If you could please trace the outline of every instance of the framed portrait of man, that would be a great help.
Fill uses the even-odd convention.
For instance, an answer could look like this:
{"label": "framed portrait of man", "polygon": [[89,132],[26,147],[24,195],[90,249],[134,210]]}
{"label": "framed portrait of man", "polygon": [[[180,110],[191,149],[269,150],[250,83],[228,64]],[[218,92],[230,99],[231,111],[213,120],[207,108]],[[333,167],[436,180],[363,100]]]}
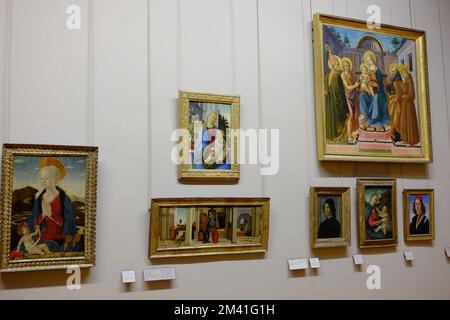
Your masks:
{"label": "framed portrait of man", "polygon": [[405,189],[403,192],[404,216],[404,237],[405,241],[435,240],[434,206],[434,189]]}
{"label": "framed portrait of man", "polygon": [[351,226],[350,213],[350,188],[346,187],[310,187],[310,230],[311,248],[350,246],[351,242],[351,234],[350,230]]}

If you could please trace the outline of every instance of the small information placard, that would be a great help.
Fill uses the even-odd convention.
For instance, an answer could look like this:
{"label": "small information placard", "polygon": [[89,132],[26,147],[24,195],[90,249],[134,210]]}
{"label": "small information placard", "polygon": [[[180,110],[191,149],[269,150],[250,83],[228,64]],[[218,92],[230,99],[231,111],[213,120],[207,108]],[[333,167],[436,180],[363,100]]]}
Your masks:
{"label": "small information placard", "polygon": [[168,280],[172,280],[176,279],[175,269],[173,268],[152,268],[148,269],[144,269],[144,280],[147,281],[155,281]]}
{"label": "small information placard", "polygon": [[125,283],[132,283],[136,282],[135,273],[135,271],[133,270],[128,270],[126,271],[122,271],[122,282]]}
{"label": "small information placard", "polygon": [[359,255],[353,255],[353,260],[355,265],[363,265],[364,263],[364,261],[363,256],[358,254]]}
{"label": "small information placard", "polygon": [[404,254],[405,260],[408,261],[413,261],[414,259],[414,255],[412,251],[405,251]]}
{"label": "small information placard", "polygon": [[450,257],[450,247],[447,247],[445,250],[446,255],[449,259]]}
{"label": "small information placard", "polygon": [[289,259],[288,261],[289,269],[292,270],[299,270],[308,269],[308,266],[307,259]]}
{"label": "small information placard", "polygon": [[313,258],[309,258],[310,267],[314,269],[315,268],[320,268],[320,265],[319,258],[315,257],[311,257]]}

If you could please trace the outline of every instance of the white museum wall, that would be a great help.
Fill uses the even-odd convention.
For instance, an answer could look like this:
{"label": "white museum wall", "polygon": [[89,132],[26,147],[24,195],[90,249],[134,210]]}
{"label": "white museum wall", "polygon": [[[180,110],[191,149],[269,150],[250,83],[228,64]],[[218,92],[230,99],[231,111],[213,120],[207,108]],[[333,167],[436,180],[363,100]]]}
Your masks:
{"label": "white museum wall", "polygon": [[[91,269],[82,269],[82,290],[67,290],[65,270],[0,274],[0,299],[56,298],[183,299],[211,299],[396,298],[450,298],[450,262],[444,255],[444,248],[450,245],[450,216],[447,211],[447,193],[450,188],[450,124],[448,111],[450,92],[450,1],[446,0],[188,0],[0,0],[0,143],[94,144],[99,147],[98,207],[97,216],[97,266]],[[320,163],[316,160],[312,39],[311,27],[312,13],[321,12],[361,19],[366,19],[366,7],[372,4],[381,6],[383,22],[427,31],[434,162],[428,166],[373,163]],[[241,98],[241,128],[280,129],[280,165],[278,175],[260,176],[260,165],[242,165],[240,182],[235,185],[184,185],[177,182],[176,167],[169,159],[174,142],[169,137],[177,125],[177,90],[239,94]],[[252,255],[169,259],[151,263],[148,259],[148,209],[151,197],[190,197],[194,196],[267,196],[271,198],[269,249],[265,257]],[[357,249],[356,177],[396,177],[398,185],[399,245],[394,249]],[[352,247],[341,249],[311,250],[309,244],[308,192],[310,186],[350,186],[352,191]],[[436,188],[436,241],[413,244],[403,242],[402,188]],[[142,274],[144,267],[173,266],[178,278],[172,282],[144,283]],[[322,267],[316,271],[289,272],[286,259],[319,256]],[[81,7],[81,30],[71,31],[66,28],[66,7],[74,3]],[[375,264],[381,267],[381,290],[367,290],[365,267]],[[120,271],[136,269],[137,283],[126,286],[121,283]],[[364,254],[365,264],[362,268],[353,267],[352,254]],[[404,263],[404,250],[412,250],[416,258],[411,264]]]}

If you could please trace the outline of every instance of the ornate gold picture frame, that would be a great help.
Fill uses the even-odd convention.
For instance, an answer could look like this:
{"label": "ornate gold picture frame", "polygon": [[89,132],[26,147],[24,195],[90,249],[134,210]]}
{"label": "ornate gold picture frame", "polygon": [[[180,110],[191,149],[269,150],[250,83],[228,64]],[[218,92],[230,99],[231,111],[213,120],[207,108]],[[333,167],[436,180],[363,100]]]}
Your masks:
{"label": "ornate gold picture frame", "polygon": [[268,247],[270,198],[167,198],[165,199],[152,199],[150,225],[149,258],[166,258],[170,257],[254,253],[265,253]]}
{"label": "ornate gold picture frame", "polygon": [[179,91],[179,128],[182,132],[179,147],[180,163],[178,167],[178,177],[180,182],[196,182],[209,181],[235,183],[239,180],[239,139],[240,117],[240,96],[233,96]]}
{"label": "ornate gold picture frame", "polygon": [[314,15],[314,54],[316,122],[318,159],[322,161],[354,161],[428,163],[432,161],[432,142],[426,40],[426,36],[424,31],[386,25],[372,30],[365,21],[343,18],[318,13]]}
{"label": "ornate gold picture frame", "polygon": [[98,147],[38,145],[6,144],[3,147],[0,220],[0,252],[1,258],[0,271],[4,272],[55,269],[65,268],[69,266],[90,267],[95,265],[97,160]]}
{"label": "ornate gold picture frame", "polygon": [[397,227],[397,222],[396,179],[357,179],[357,196],[359,243],[360,248],[396,246],[398,242]]}
{"label": "ornate gold picture frame", "polygon": [[404,189],[403,194],[404,222],[404,241],[434,240],[435,238],[434,203],[434,189]]}
{"label": "ornate gold picture frame", "polygon": [[310,187],[310,239],[312,248],[337,247],[351,246],[350,190],[348,187]]}

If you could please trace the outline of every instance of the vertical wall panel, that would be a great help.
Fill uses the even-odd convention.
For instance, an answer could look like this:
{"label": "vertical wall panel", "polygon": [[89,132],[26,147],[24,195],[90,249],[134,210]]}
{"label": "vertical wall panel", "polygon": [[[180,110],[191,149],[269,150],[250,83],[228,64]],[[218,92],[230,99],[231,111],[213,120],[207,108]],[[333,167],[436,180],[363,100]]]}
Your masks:
{"label": "vertical wall panel", "polygon": [[[308,144],[310,152],[308,154],[308,164],[309,168],[308,172],[309,176],[309,184],[313,186],[327,185],[334,186],[338,186],[340,183],[340,163],[322,162],[317,161],[316,134],[316,129],[315,106],[311,105],[309,109],[307,125],[308,133],[311,137],[306,143]],[[311,1],[310,8],[310,17],[306,17],[307,20],[303,22],[305,27],[312,30],[312,23],[313,15],[317,13],[321,13],[334,15],[334,0],[327,0],[325,1]],[[311,53],[306,53],[307,61],[306,65],[310,65],[307,74],[308,80],[313,81],[309,85],[314,84],[314,71],[312,49],[312,32],[307,31],[305,35],[305,42]],[[314,90],[309,94],[312,94],[311,101],[315,101]],[[337,4],[338,9],[343,4]]]}
{"label": "vertical wall panel", "polygon": [[[422,253],[425,255],[438,257],[440,253],[439,246],[447,246],[449,241],[445,236],[447,227],[450,223],[450,219],[448,215],[439,213],[445,212],[447,206],[446,199],[448,191],[450,188],[450,173],[447,169],[450,155],[450,142],[448,138],[449,127],[448,118],[448,109],[446,93],[446,80],[449,74],[444,74],[446,64],[448,57],[443,55],[446,46],[447,48],[449,43],[443,44],[443,35],[439,17],[445,17],[441,22],[446,21],[450,11],[443,11],[446,7],[441,8],[438,1],[432,1],[425,3],[421,1],[414,1],[415,17],[415,27],[425,30],[427,34],[428,61],[431,113],[434,153],[434,162],[428,166],[428,179],[429,186],[436,189],[436,228],[437,239],[433,242],[435,246],[432,252]],[[432,280],[437,288],[444,288],[444,286],[449,286],[449,282],[436,279]],[[449,265],[439,264],[433,270],[438,273],[441,272]]]}
{"label": "vertical wall panel", "polygon": [[241,95],[241,126],[245,129],[259,127],[257,38],[256,7],[254,2],[197,0],[190,2],[181,1],[167,2],[151,1],[150,20],[151,39],[150,50],[150,61],[151,77],[150,84],[151,98],[150,105],[152,117],[151,122],[152,178],[153,182],[151,187],[152,197],[171,196],[175,193],[179,196],[214,196],[218,194],[225,196],[237,196],[243,194],[257,196],[262,194],[261,178],[259,174],[259,166],[241,166],[241,180],[235,185],[185,185],[177,182],[177,169],[171,158],[171,151],[177,145],[169,139],[173,131],[178,125],[178,90],[188,90],[215,93],[236,94]]}
{"label": "vertical wall panel", "polygon": [[86,143],[87,62],[88,55],[87,20],[83,14],[81,30],[68,30],[66,26],[67,15],[66,10],[69,4],[78,4],[84,13],[87,13],[87,0],[81,1],[68,1],[46,0],[37,2],[28,0],[12,1],[12,29],[10,102],[10,142],[31,143],[80,144]]}
{"label": "vertical wall panel", "polygon": [[10,43],[10,14],[11,0],[0,1],[0,143],[5,143],[8,137],[9,121],[9,81],[10,75],[9,71]]}
{"label": "vertical wall panel", "polygon": [[[439,8],[440,26],[442,45],[442,55],[443,59],[445,84],[446,85],[445,92],[446,99],[447,105],[447,120],[450,121],[449,111],[450,107],[450,62],[448,57],[450,57],[450,20],[448,19],[448,15],[450,12],[450,1],[440,0],[438,8]],[[450,139],[450,129],[449,131],[449,141]]]}
{"label": "vertical wall panel", "polygon": [[181,78],[179,84],[181,90],[190,90],[204,92],[231,92],[233,85],[232,69],[234,68],[233,63],[233,44],[231,20],[230,19],[232,14],[231,10],[230,1],[212,0],[195,0],[191,1],[179,1],[179,50],[180,58],[179,73]]}
{"label": "vertical wall panel", "polygon": [[121,0],[96,0],[94,4],[94,72],[93,76],[94,86],[94,143],[100,147],[99,166],[98,228],[97,239],[99,263],[95,270],[95,280],[101,280],[105,297],[114,296],[123,289],[118,281],[110,281],[114,279],[120,279],[120,271],[129,268],[140,268],[147,263],[146,255],[148,239],[148,184],[146,178],[148,174],[148,93],[148,9],[146,0],[131,1]]}
{"label": "vertical wall panel", "polygon": [[[280,298],[313,296],[314,292],[308,291],[315,286],[310,278],[301,279],[293,277],[286,268],[288,258],[305,256],[309,255],[307,199],[307,175],[304,170],[308,170],[307,157],[311,155],[308,140],[315,135],[308,131],[308,119],[304,116],[309,113],[306,93],[307,83],[311,75],[305,72],[308,63],[305,59],[305,49],[311,47],[312,41],[304,36],[311,31],[311,24],[303,24],[303,13],[310,9],[298,1],[264,1],[259,1],[260,59],[261,102],[263,109],[262,127],[280,128],[280,169],[277,175],[265,177],[267,193],[271,198],[270,256],[273,273],[278,275],[284,288],[278,294]],[[288,242],[297,244],[294,246],[284,246]],[[286,198],[295,199],[294,201],[285,201]],[[300,279],[303,290],[299,290]]]}

